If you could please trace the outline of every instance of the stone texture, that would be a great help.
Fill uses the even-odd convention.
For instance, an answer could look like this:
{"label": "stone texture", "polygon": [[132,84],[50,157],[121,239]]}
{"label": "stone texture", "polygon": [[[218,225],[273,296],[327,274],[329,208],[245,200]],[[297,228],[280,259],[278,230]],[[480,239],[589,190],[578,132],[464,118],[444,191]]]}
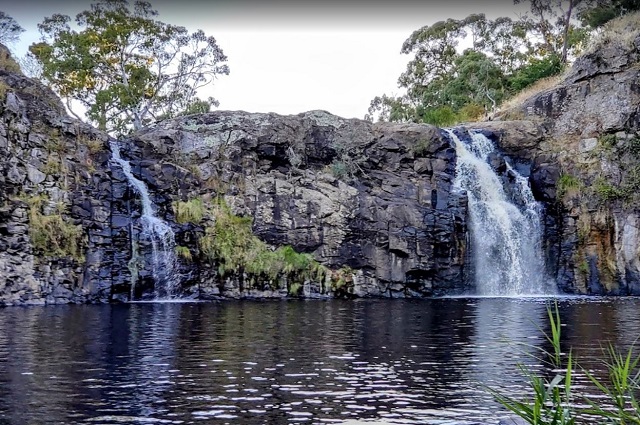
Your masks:
{"label": "stone texture", "polygon": [[[640,133],[640,91],[639,80],[640,37],[626,45],[615,40],[577,59],[562,83],[525,101],[521,108],[525,118],[542,130],[542,139],[537,146],[528,146],[520,152],[512,146],[521,142],[514,134],[497,139],[501,147],[524,162],[531,161],[531,182],[535,196],[543,202],[546,208],[544,248],[548,267],[562,291],[570,293],[623,295],[640,293],[639,269],[640,239],[637,232],[640,198],[634,186],[637,174],[638,154],[633,146]],[[574,182],[572,187],[559,191],[556,184],[562,179]],[[509,128],[512,124],[499,121],[490,125]]]}
{"label": "stone texture", "polygon": [[[233,112],[217,112],[165,122],[127,142],[126,154],[153,190],[158,202],[169,202],[177,197],[174,188],[178,184],[183,197],[224,195],[236,214],[253,216],[253,232],[272,246],[290,245],[298,251],[311,253],[321,263],[332,269],[348,266],[356,271],[349,293],[354,296],[407,297],[460,292],[464,290],[464,254],[466,250],[466,196],[451,192],[455,169],[455,151],[442,131],[432,126],[409,124],[373,124],[360,120],[346,120],[322,111],[313,111],[295,116]],[[256,296],[255,290],[240,287],[238,282],[228,281],[219,291],[202,288],[219,287],[218,277],[207,264],[195,262],[190,269],[200,283],[200,291],[216,296]],[[200,177],[178,183],[173,173],[167,173],[167,161],[181,162],[198,171]],[[353,168],[342,176],[331,171],[337,164]],[[423,141],[425,148],[416,153],[413,147]],[[197,239],[200,229],[190,236]]]}
{"label": "stone texture", "polygon": [[[429,125],[373,124],[360,120],[345,120],[320,110],[294,116],[220,112],[168,121],[121,143],[123,155],[130,161],[134,175],[147,184],[159,215],[173,226],[179,242],[197,255],[193,262],[181,261],[183,295],[190,298],[287,297],[286,287],[270,288],[260,283],[248,284],[244,275],[219,277],[216,265],[199,258],[197,241],[204,231],[203,226],[176,223],[171,204],[178,199],[224,197],[237,215],[251,215],[255,234],[273,247],[290,245],[300,252],[308,252],[330,269],[352,267],[344,288],[337,292],[320,282],[304,282],[305,297],[349,296],[418,297],[463,291],[466,244],[466,197],[451,191],[456,153],[442,131]],[[138,194],[130,188],[121,169],[110,161],[109,136],[67,116],[58,98],[46,87],[15,72],[0,69],[0,79],[8,88],[0,107],[0,305],[125,301],[153,293],[149,243],[139,240],[141,207]],[[38,197],[45,199],[41,214],[61,214],[64,223],[81,226],[83,258],[49,256],[33,247],[29,200]],[[336,164],[342,166],[342,173],[335,173]]]}

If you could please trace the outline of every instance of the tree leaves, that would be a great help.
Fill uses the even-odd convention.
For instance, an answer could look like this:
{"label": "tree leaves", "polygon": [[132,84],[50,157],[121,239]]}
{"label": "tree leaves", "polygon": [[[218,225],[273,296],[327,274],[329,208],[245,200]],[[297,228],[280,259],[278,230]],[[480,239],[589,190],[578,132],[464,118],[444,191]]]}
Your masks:
{"label": "tree leaves", "polygon": [[16,42],[18,40],[20,35],[24,30],[15,20],[14,18],[8,15],[4,12],[0,10],[0,43],[5,44]]}
{"label": "tree leaves", "polygon": [[102,129],[118,134],[126,133],[132,129],[138,130],[162,118],[174,117],[198,103],[203,111],[202,101],[214,106],[218,103],[214,99],[202,100],[197,97],[198,90],[212,83],[217,76],[229,73],[226,57],[214,38],[199,30],[191,33],[184,27],[168,24],[154,19],[158,14],[147,1],[136,1],[131,8],[126,0],[102,0],[75,16],[75,25],[79,30],[72,29],[70,16],[57,14],[47,18],[38,26],[43,36],[42,41],[31,46],[30,50],[43,66],[43,78],[63,97],[77,101],[85,107],[87,117]]}

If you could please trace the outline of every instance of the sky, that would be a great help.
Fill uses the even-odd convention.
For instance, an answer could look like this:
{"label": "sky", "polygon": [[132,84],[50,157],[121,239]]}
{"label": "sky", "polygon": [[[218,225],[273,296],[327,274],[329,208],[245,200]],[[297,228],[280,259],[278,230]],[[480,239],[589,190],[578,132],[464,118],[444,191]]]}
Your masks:
{"label": "sky", "polygon": [[[400,53],[402,44],[414,30],[450,17],[462,18],[472,13],[484,13],[490,18],[501,16],[517,17],[523,8],[516,8],[511,0],[388,1],[384,3],[328,0],[324,1],[240,0],[149,0],[159,13],[158,20],[186,27],[190,30],[203,29],[207,35],[213,35],[228,58],[230,74],[221,76],[201,93],[201,97],[214,96],[220,103],[219,109],[292,114],[319,109],[347,118],[364,118],[372,98],[380,94],[397,95],[403,91],[397,87],[397,80],[411,57]],[[13,49],[19,55],[25,53],[29,45],[40,38],[36,25],[46,16],[61,12],[72,16],[90,6],[91,1],[42,0],[38,1],[24,0],[2,5],[0,9],[12,16],[27,30]]]}

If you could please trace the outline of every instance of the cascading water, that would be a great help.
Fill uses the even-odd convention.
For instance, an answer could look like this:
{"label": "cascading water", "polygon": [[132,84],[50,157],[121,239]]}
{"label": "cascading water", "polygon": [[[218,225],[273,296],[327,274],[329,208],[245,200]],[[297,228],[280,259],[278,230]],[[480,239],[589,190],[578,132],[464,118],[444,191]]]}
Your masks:
{"label": "cascading water", "polygon": [[[155,299],[169,299],[174,298],[179,281],[179,274],[177,268],[177,261],[175,253],[175,235],[170,226],[164,221],[156,216],[154,212],[154,207],[149,194],[147,186],[133,175],[130,163],[122,158],[117,141],[110,141],[112,158],[122,169],[130,186],[138,193],[142,206],[142,211],[140,222],[142,226],[141,239],[149,242],[152,250],[151,257],[152,274],[155,286]],[[131,298],[132,300],[135,287],[132,283]]]}
{"label": "cascading water", "polygon": [[491,140],[479,133],[471,134],[469,140],[461,140],[452,130],[446,130],[455,143],[457,156],[456,177],[454,186],[467,192],[470,216],[471,248],[474,259],[474,276],[476,289],[479,295],[500,296],[536,295],[550,293],[541,252],[541,206],[534,198],[527,180],[505,161],[507,175],[514,179],[509,188],[509,197],[501,179],[488,162],[490,154],[496,149]]}

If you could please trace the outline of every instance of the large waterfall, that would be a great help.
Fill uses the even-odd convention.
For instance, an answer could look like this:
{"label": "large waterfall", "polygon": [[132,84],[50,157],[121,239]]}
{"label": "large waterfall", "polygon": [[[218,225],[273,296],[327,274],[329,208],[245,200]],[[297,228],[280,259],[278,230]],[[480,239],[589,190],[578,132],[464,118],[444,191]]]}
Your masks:
{"label": "large waterfall", "polygon": [[541,247],[542,226],[541,221],[541,206],[534,198],[527,180],[505,161],[505,174],[509,181],[504,181],[488,163],[495,148],[491,140],[479,133],[470,133],[468,137],[459,138],[452,130],[446,130],[455,143],[457,156],[456,177],[454,186],[467,192],[469,205],[471,242],[471,251],[473,258],[473,272],[476,289],[479,295],[502,296],[535,295],[549,293]]}
{"label": "large waterfall", "polygon": [[[111,141],[110,146],[113,160],[120,166],[124,173],[130,186],[138,193],[142,206],[142,211],[140,219],[142,230],[139,236],[142,241],[148,241],[151,246],[151,265],[156,299],[169,299],[174,298],[179,281],[179,276],[175,251],[175,236],[170,226],[164,221],[155,215],[154,206],[145,183],[135,177],[132,172],[130,163],[122,158],[117,141]],[[135,283],[132,282],[131,299],[134,298]]]}

